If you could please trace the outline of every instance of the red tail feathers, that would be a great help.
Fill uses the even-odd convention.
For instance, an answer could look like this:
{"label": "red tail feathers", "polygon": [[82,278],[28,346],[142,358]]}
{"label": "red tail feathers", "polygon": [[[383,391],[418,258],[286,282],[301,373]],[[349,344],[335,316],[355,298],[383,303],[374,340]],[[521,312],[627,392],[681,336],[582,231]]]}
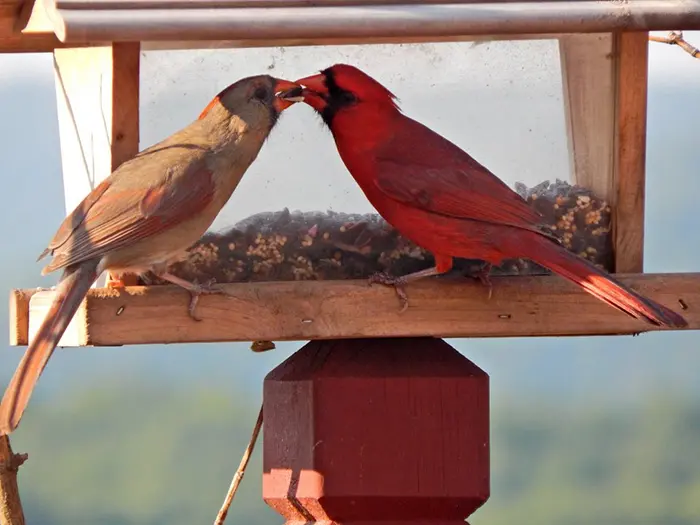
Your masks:
{"label": "red tail feathers", "polygon": [[644,320],[654,325],[660,326],[681,328],[689,326],[687,322],[682,316],[650,299],[646,298],[619,282],[610,275],[584,259],[570,252],[565,248],[542,236],[533,233],[527,236],[521,234],[518,249],[518,256],[525,257],[545,267],[578,285],[595,297],[633,317]]}

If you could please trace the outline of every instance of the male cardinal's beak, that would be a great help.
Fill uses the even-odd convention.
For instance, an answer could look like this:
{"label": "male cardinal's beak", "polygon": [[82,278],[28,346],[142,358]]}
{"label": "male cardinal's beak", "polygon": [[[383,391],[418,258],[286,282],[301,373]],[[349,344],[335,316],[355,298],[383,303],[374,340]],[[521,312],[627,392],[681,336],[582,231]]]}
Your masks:
{"label": "male cardinal's beak", "polygon": [[301,86],[296,83],[280,79],[275,79],[275,98],[273,104],[276,110],[280,113],[295,103],[303,101]]}
{"label": "male cardinal's beak", "polygon": [[295,87],[291,89],[277,94],[278,98],[284,101],[290,101],[290,104],[297,102],[304,102],[318,111],[323,111],[327,104],[327,102],[323,96],[309,89],[299,87]]}
{"label": "male cardinal's beak", "polygon": [[326,77],[322,74],[318,74],[311,76],[307,77],[297,80],[296,83],[304,86],[310,90],[322,95],[328,95],[328,89],[326,85]]}
{"label": "male cardinal's beak", "polygon": [[[302,100],[307,104],[321,113],[328,104],[327,99],[329,92],[326,83],[326,77],[322,74],[317,74],[296,81],[296,84],[305,86],[301,93]],[[297,92],[294,93],[296,96]]]}

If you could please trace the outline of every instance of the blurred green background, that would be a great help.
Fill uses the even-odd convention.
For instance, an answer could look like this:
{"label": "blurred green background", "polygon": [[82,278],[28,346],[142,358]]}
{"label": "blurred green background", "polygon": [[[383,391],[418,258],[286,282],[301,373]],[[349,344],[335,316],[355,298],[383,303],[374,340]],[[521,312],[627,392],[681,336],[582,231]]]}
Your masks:
{"label": "blurred green background", "polygon": [[[110,387],[95,387],[89,394],[69,397],[59,404],[32,406],[32,413],[13,438],[17,450],[30,452],[30,460],[19,474],[28,523],[58,525],[102,523],[106,525],[211,523],[222,501],[257,416],[258,403],[253,395],[230,396],[213,389],[200,389],[194,396],[176,389],[134,389],[126,393]],[[506,525],[529,523],[543,525],[635,524],[696,525],[700,522],[700,455],[697,448],[700,431],[700,403],[657,395],[631,410],[602,405],[569,407],[560,404],[498,403],[492,409],[492,497],[470,520],[471,525]],[[281,519],[261,501],[261,463],[258,449],[231,509],[228,522],[251,524],[281,523]]]}
{"label": "blurred green background", "polygon": [[[691,332],[646,334],[636,337],[470,340],[448,341],[490,374],[492,395],[492,491],[490,500],[470,520],[471,525],[700,525],[700,334]],[[20,428],[11,438],[14,450],[31,455],[18,476],[29,525],[161,525],[189,525],[213,522],[247,441],[259,408],[263,376],[301,345],[288,343],[264,354],[252,354],[245,344],[176,345],[58,350],[40,381]],[[58,276],[40,277],[41,265],[32,263],[64,216],[63,197],[51,55],[0,56],[0,149],[6,193],[0,196],[4,249],[0,264],[0,296],[14,287],[51,286]],[[645,271],[699,271],[700,138],[700,70],[698,62],[674,47],[657,44],[650,47],[650,70]],[[281,519],[261,501],[261,463],[259,446],[226,523],[281,523]],[[4,346],[0,350],[0,387],[4,388],[25,349]],[[0,301],[0,337],[6,338],[8,313],[5,301]],[[178,105],[165,94],[152,101],[144,94],[144,104]],[[687,38],[698,45],[700,32],[687,32]],[[208,97],[208,85],[190,96]]]}

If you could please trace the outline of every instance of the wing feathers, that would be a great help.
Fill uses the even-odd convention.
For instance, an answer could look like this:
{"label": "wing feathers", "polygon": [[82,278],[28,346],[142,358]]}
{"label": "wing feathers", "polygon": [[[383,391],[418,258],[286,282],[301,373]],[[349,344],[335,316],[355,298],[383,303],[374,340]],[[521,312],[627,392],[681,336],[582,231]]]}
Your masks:
{"label": "wing feathers", "polygon": [[393,137],[376,155],[377,170],[376,186],[389,197],[405,204],[431,212],[458,218],[477,220],[521,227],[534,228],[541,223],[541,216],[514,191],[464,151],[420,123],[401,115],[402,120]]}
{"label": "wing feathers", "polygon": [[109,179],[105,179],[85,197],[72,213],[65,218],[54,237],[47,247],[38,258],[37,261],[41,260],[47,255],[62,246],[70,237],[73,233],[83,222],[88,213],[112,184]]}
{"label": "wing feathers", "polygon": [[115,184],[96,197],[88,210],[82,214],[80,222],[61,243],[53,249],[54,259],[41,273],[47,273],[89,259],[103,255],[112,250],[125,247],[167,230],[206,208],[214,198],[215,186],[212,172],[201,165],[195,169],[190,170],[178,177],[164,175],[156,186],[115,189]]}

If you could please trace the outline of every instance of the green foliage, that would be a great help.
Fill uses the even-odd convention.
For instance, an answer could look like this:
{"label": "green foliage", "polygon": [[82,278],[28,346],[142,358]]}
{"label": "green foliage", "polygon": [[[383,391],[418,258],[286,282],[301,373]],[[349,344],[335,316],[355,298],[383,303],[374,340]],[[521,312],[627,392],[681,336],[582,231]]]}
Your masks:
{"label": "green foliage", "polygon": [[596,522],[614,525],[644,525],[649,524],[696,525],[700,519],[700,457],[697,453],[697,437],[700,432],[700,406],[671,400],[655,399],[643,404],[643,409],[631,411],[601,407],[567,410],[563,406],[494,409],[492,429],[492,499],[469,521],[473,525],[527,524],[550,525],[589,525]]}
{"label": "green foliage", "polygon": [[[213,522],[254,424],[260,400],[245,396],[229,396],[215,389],[190,393],[145,388],[124,393],[106,384],[102,390],[47,406],[35,402],[13,439],[14,450],[30,453],[30,459],[20,471],[21,492],[29,523],[48,525],[74,525],[100,523],[107,525],[155,524],[184,525]],[[643,404],[644,409],[614,409],[606,406],[579,408],[502,404],[492,408],[492,498],[470,520],[471,525],[588,525],[595,522],[611,525],[687,525],[700,523],[700,456],[697,452],[697,437],[700,433],[700,406],[667,399],[657,399]],[[260,524],[281,523],[281,519],[265,505],[260,496],[261,464],[259,446],[229,515],[230,523]]]}

